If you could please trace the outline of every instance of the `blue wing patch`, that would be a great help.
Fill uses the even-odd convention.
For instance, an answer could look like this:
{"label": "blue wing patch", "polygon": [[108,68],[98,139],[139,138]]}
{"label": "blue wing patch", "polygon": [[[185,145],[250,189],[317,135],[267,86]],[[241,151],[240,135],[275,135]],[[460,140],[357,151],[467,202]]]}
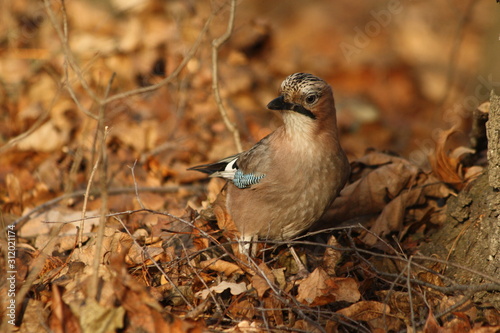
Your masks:
{"label": "blue wing patch", "polygon": [[232,180],[235,186],[241,189],[246,188],[252,185],[259,183],[261,179],[265,177],[265,175],[261,175],[257,176],[253,174],[244,174],[241,170],[237,170],[234,175],[234,179]]}

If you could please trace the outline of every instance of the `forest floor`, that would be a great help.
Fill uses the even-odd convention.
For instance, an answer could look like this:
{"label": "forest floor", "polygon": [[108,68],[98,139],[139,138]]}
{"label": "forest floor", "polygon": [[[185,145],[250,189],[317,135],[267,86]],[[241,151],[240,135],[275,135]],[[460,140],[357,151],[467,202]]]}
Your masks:
{"label": "forest floor", "polygon": [[[487,167],[484,122],[491,90],[500,87],[498,55],[500,24],[493,19],[500,8],[494,1],[469,1],[451,6],[449,2],[377,1],[362,5],[346,1],[170,1],[148,0],[70,1],[4,1],[0,6],[0,209],[2,226],[0,268],[1,332],[401,332],[500,332],[500,306],[496,302],[478,301],[477,294],[500,293],[500,278],[452,259],[463,234],[450,238],[439,253],[421,251],[450,220],[460,220],[458,230],[481,222],[482,214],[450,214],[450,202],[460,201]],[[235,239],[219,227],[211,205],[225,182],[186,169],[195,165],[211,162],[246,149],[279,126],[282,119],[264,106],[276,96],[282,79],[295,72],[309,72],[329,82],[334,89],[341,142],[353,167],[349,183],[314,230],[289,242],[260,242],[256,257],[240,256]],[[299,279],[287,244],[293,244],[311,274]],[[474,277],[468,282],[459,277],[461,270]]]}

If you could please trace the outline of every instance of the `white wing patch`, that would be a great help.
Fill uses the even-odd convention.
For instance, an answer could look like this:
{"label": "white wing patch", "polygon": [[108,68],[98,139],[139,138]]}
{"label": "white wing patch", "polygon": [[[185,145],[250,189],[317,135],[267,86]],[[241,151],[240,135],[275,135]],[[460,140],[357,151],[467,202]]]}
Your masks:
{"label": "white wing patch", "polygon": [[238,160],[238,156],[237,156],[227,164],[224,170],[213,173],[210,177],[219,177],[232,180],[234,179],[234,176],[237,170],[236,161]]}

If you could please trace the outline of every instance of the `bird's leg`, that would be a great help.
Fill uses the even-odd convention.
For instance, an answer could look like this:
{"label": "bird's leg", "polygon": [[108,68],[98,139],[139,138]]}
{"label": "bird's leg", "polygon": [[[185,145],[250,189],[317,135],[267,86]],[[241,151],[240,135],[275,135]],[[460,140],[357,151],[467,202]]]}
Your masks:
{"label": "bird's leg", "polygon": [[251,255],[254,259],[257,255],[257,249],[258,245],[257,240],[258,242],[258,237],[257,235],[253,235],[255,236],[251,237],[251,244],[250,242],[251,250]]}
{"label": "bird's leg", "polygon": [[302,279],[308,276],[309,274],[309,272],[305,266],[300,259],[293,247],[294,246],[289,245],[288,246],[293,257],[298,267],[298,272],[295,277],[296,280]]}
{"label": "bird's leg", "polygon": [[250,255],[250,250],[252,250],[251,256],[255,256],[256,252],[256,250],[255,246],[253,246],[252,242],[254,239],[254,237],[246,235],[247,236],[242,236],[238,241],[238,248],[241,254],[248,256]]}

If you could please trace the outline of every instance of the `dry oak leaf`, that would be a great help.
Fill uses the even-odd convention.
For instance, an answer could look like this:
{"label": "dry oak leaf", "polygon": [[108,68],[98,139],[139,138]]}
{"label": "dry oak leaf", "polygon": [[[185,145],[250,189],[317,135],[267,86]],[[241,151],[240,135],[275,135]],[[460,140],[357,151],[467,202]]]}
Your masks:
{"label": "dry oak leaf", "polygon": [[[256,274],[252,276],[251,281],[252,285],[257,292],[259,298],[262,298],[264,294],[270,287],[270,283],[275,283],[275,276],[271,270],[267,266],[264,262],[258,265],[258,272],[262,274]],[[262,276],[265,275],[265,277]]]}
{"label": "dry oak leaf", "polygon": [[[240,235],[226,207],[226,195],[227,195],[225,187],[220,191],[215,201],[212,204],[214,213],[216,217],[219,228],[225,232],[226,236],[230,238],[234,238]],[[238,248],[236,243],[233,247],[233,250]]]}
{"label": "dry oak leaf", "polygon": [[209,269],[215,271],[224,273],[225,276],[229,276],[233,274],[233,273],[242,274],[244,273],[242,269],[237,265],[217,258],[213,258],[208,260],[202,261],[199,264],[200,267],[204,269]]}
{"label": "dry oak leaf", "polygon": [[326,219],[338,222],[346,221],[364,216],[368,217],[374,214],[379,214],[371,228],[371,233],[365,235],[362,239],[366,244],[373,245],[377,242],[377,236],[382,236],[394,231],[401,229],[404,220],[406,209],[415,205],[425,203],[428,196],[445,197],[450,194],[443,184],[439,184],[435,178],[422,172],[418,167],[407,160],[399,157],[377,152],[370,152],[355,162],[353,175],[359,179],[344,188],[340,196],[334,202],[331,209],[327,214]]}
{"label": "dry oak leaf", "polygon": [[335,236],[331,235],[328,240],[327,247],[323,256],[323,264],[326,269],[326,272],[331,276],[336,276],[335,268],[340,261],[342,257],[342,252],[334,248],[339,248],[342,246],[338,242]]}
{"label": "dry oak leaf", "polygon": [[243,299],[243,300],[236,302],[232,303],[230,307],[229,308],[229,314],[230,314],[232,318],[241,318],[239,319],[245,318],[250,319],[254,317],[256,312],[255,308],[251,301],[247,299]]}
{"label": "dry oak leaf", "polygon": [[202,299],[206,299],[210,293],[210,292],[221,293],[225,291],[226,289],[230,289],[231,294],[234,295],[238,295],[247,291],[247,285],[243,282],[236,284],[238,283],[233,283],[225,281],[222,282],[216,286],[200,291],[195,294],[195,296]]}
{"label": "dry oak leaf", "polygon": [[386,314],[386,315],[390,313],[390,307],[387,305],[379,302],[373,301],[360,301],[360,302],[353,304],[350,306],[337,311],[336,313],[347,317],[357,321],[367,321],[375,319],[380,317]]}
{"label": "dry oak leaf", "polygon": [[463,188],[467,182],[477,177],[482,170],[482,168],[473,168],[473,172],[468,172],[468,170],[464,170],[461,161],[461,157],[466,154],[470,154],[475,152],[475,150],[465,147],[458,147],[449,153],[446,152],[446,144],[450,136],[457,131],[456,127],[452,127],[450,130],[444,131],[440,134],[436,144],[436,148],[433,154],[428,157],[434,174],[441,180],[446,183],[453,184],[459,189]]}
{"label": "dry oak leaf", "polygon": [[[62,300],[62,296],[63,288],[53,284],[52,288],[52,292],[51,307],[52,311],[49,318],[49,322],[50,328],[52,332],[57,333],[71,332],[78,333],[82,332],[79,321],[68,305]],[[122,326],[118,325],[114,328],[122,328]]]}
{"label": "dry oak leaf", "polygon": [[143,247],[136,243],[133,243],[126,256],[125,261],[128,265],[132,265],[132,266],[144,264],[145,265],[151,265],[153,260],[159,260],[165,252],[162,246],[162,241],[155,243],[148,246]]}
{"label": "dry oak leaf", "polygon": [[388,202],[399,195],[403,189],[410,187],[414,182],[419,172],[419,168],[408,161],[402,158],[376,152],[371,152],[357,161],[358,164],[363,166],[368,170],[368,174],[363,171],[360,179],[348,185],[341,191],[341,195],[334,201],[331,213],[334,221],[346,221],[352,218],[381,212]]}
{"label": "dry oak leaf", "polygon": [[322,268],[316,268],[307,278],[301,281],[298,290],[297,300],[302,303],[309,306],[319,306],[338,301],[345,301],[353,303],[359,300],[361,296],[359,291],[357,282],[351,278],[331,278]]}

